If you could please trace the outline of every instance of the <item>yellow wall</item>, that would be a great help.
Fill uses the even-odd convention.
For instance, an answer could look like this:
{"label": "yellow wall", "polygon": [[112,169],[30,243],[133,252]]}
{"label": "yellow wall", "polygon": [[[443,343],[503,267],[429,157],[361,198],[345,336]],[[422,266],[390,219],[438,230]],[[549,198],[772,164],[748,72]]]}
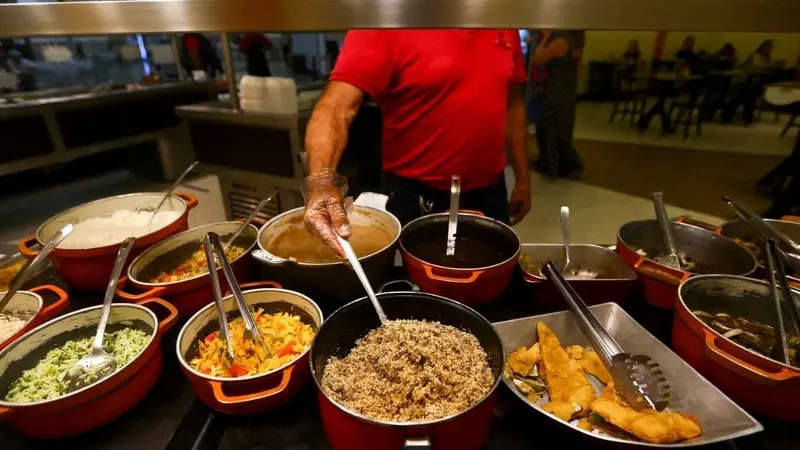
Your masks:
{"label": "yellow wall", "polygon": [[[740,61],[744,59],[765,39],[772,39],[776,42],[773,52],[773,60],[787,60],[787,66],[794,66],[800,54],[800,33],[742,33],[720,32],[668,32],[663,55],[663,59],[670,59],[679,48],[684,38],[690,34],[696,37],[696,49],[715,52],[728,42],[732,42],[737,50],[737,55]],[[588,63],[593,60],[609,60],[612,55],[617,58],[621,57],[627,47],[628,40],[635,39],[639,41],[642,60],[651,60],[657,34],[657,31],[587,31],[583,62],[583,70],[581,74],[580,92],[585,92],[588,85]]]}

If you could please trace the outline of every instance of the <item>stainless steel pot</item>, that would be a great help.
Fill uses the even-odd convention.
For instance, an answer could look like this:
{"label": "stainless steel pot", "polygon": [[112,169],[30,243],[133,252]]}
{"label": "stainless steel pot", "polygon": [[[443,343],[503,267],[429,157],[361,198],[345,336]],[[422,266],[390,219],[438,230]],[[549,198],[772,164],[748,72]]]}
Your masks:
{"label": "stainless steel pot", "polygon": [[[261,263],[261,271],[264,278],[276,281],[286,288],[300,292],[314,299],[325,312],[331,312],[343,304],[363,296],[364,290],[357,277],[344,261],[331,263],[303,263],[278,257],[267,250],[272,241],[291,228],[304,227],[303,218],[304,208],[300,207],[277,216],[260,228],[258,236],[258,250],[253,251],[253,257]],[[393,263],[395,248],[400,234],[401,224],[395,216],[385,211],[365,206],[355,206],[349,216],[351,223],[366,225],[382,229],[393,236],[393,240],[386,246],[377,252],[364,256],[359,259],[372,285],[377,286],[384,282]]]}

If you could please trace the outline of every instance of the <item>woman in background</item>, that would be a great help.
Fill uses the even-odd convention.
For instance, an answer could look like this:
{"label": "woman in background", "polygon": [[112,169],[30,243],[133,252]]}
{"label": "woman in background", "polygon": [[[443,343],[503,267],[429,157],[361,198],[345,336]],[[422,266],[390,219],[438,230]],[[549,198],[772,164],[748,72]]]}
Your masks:
{"label": "woman in background", "polygon": [[540,114],[536,122],[536,135],[539,152],[533,167],[543,175],[577,178],[583,169],[583,164],[577,151],[573,145],[573,136],[577,98],[577,90],[580,61],[585,40],[585,31],[545,31],[531,59],[531,72],[538,66],[544,66],[548,75],[542,86],[542,101]]}

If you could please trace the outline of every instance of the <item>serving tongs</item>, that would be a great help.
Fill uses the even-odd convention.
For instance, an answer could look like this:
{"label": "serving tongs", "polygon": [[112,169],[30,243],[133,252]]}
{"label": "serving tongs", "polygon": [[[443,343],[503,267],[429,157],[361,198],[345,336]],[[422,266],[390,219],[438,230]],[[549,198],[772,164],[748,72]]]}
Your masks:
{"label": "serving tongs", "polygon": [[460,176],[454,174],[451,178],[450,203],[449,207],[448,228],[446,244],[446,256],[453,256],[455,252],[456,239],[458,220],[458,215],[460,198],[461,184]]}
{"label": "serving tongs", "polygon": [[726,196],[722,196],[722,200],[732,208],[742,220],[750,225],[760,232],[765,238],[774,240],[780,245],[777,250],[788,262],[797,264],[800,263],[800,245],[788,236],[764,220],[748,208],[741,204]]}
{"label": "serving tongs", "polygon": [[51,237],[38,254],[38,255],[29,261],[18,271],[9,284],[8,289],[0,301],[0,312],[14,296],[34,272],[36,268],[40,266],[55,247],[57,246],[72,233],[74,227],[70,222]]}
{"label": "serving tongs", "polygon": [[784,321],[782,304],[786,302],[795,336],[800,336],[800,310],[793,298],[790,286],[787,281],[784,264],[779,255],[776,242],[768,237],[766,248],[766,257],[770,280],[770,285],[776,313],[776,341],[772,349],[770,356],[792,366],[789,354],[789,346],[786,327]]}
{"label": "serving tongs", "polygon": [[[255,342],[254,348],[260,361],[264,361],[270,354],[258,329],[254,318],[245,299],[228,260],[224,252],[223,246],[218,235],[213,232],[209,232],[204,239],[204,245],[216,303],[218,309],[224,309],[222,303],[222,295],[214,256],[216,256],[219,262],[244,323],[243,339]],[[232,359],[233,349],[226,323],[224,327],[220,327],[220,334],[225,329],[226,336],[223,337],[228,348],[226,355]],[[225,314],[218,314],[218,320],[225,321]]]}
{"label": "serving tongs", "polygon": [[630,406],[639,412],[648,407],[661,412],[669,405],[669,388],[659,364],[646,355],[638,354],[632,356],[624,351],[603,326],[575,291],[566,281],[553,262],[549,260],[544,267],[547,277],[556,287],[566,301],[580,328],[603,363],[608,368],[616,387]]}
{"label": "serving tongs", "polygon": [[659,254],[654,259],[655,262],[677,270],[681,270],[680,259],[675,244],[665,206],[662,192],[655,192],[650,194],[654,207],[661,233],[666,253]]}

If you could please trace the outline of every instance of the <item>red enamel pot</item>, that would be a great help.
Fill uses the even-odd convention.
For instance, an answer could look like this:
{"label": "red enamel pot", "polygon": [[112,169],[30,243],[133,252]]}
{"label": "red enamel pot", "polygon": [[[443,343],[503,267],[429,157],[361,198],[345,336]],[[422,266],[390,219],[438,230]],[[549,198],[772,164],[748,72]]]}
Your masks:
{"label": "red enamel pot", "polygon": [[[734,318],[743,318],[775,327],[777,316],[768,283],[744,277],[719,275],[695,276],[680,285],[672,336],[673,349],[685,360],[735,401],[750,411],[787,421],[800,422],[800,403],[793,400],[800,398],[800,369],[780,362],[746,348],[723,336],[698,318],[698,314],[710,314],[725,313]],[[790,329],[788,305],[784,305],[783,316],[787,326],[787,334]],[[800,293],[794,291],[794,301],[800,303]]]}
{"label": "red enamel pot", "polygon": [[[213,301],[210,276],[206,273],[182,280],[169,282],[151,282],[162,272],[167,272],[174,269],[187,260],[193,253],[202,248],[203,240],[208,232],[216,232],[223,241],[240,227],[241,223],[236,221],[215,223],[192,229],[170,237],[149,248],[133,260],[127,270],[127,275],[120,279],[116,294],[123,301],[134,302],[156,297],[162,298],[173,304],[184,318],[189,317]],[[235,244],[244,247],[247,251],[230,262],[237,280],[241,283],[253,280],[254,262],[250,255],[256,244],[258,229],[251,223],[237,238]]]}
{"label": "red enamel pot", "polygon": [[677,270],[656,262],[652,259],[664,252],[664,246],[657,220],[644,220],[627,223],[619,229],[617,237],[617,251],[622,258],[639,276],[643,284],[646,302],[656,307],[667,310],[674,310],[677,299],[678,286],[691,276],[702,274],[724,274],[748,276],[759,267],[753,255],[730,239],[703,228],[676,222],[669,222],[678,252],[685,255],[685,259],[695,264],[695,268],[688,270]]}
{"label": "red enamel pot", "polygon": [[[27,403],[13,403],[0,400],[0,420],[26,436],[37,439],[55,439],[76,435],[98,427],[115,419],[134,406],[147,394],[157,381],[162,367],[162,355],[161,342],[163,335],[177,323],[177,311],[168,303],[160,299],[150,299],[137,304],[112,304],[107,330],[112,331],[121,327],[134,327],[144,331],[151,337],[142,352],[126,365],[118,368],[113,374],[91,385],[54,399]],[[36,365],[47,349],[59,346],[68,340],[89,337],[95,334],[102,306],[96,306],[73,312],[46,323],[29,332],[14,342],[0,353],[0,399],[5,398],[10,384],[20,376],[23,371]]]}
{"label": "red enamel pot", "polygon": [[[100,247],[74,248],[57,247],[50,254],[48,258],[65,282],[74,288],[93,291],[105,291],[122,240]],[[162,193],[135,193],[101,199],[80,205],[53,216],[40,226],[35,235],[21,240],[18,244],[19,251],[28,259],[34,258],[39,251],[32,248],[38,243],[42,247],[55,232],[68,223],[76,224],[91,218],[100,217],[122,210],[154,210],[164,197]],[[173,221],[137,239],[131,251],[131,257],[134,257],[152,245],[180,232],[188,229],[188,212],[198,204],[196,197],[186,194],[174,194],[162,206],[161,211],[174,210],[180,215]]]}
{"label": "red enamel pot", "polygon": [[[56,286],[50,285],[44,285],[25,291],[18,291],[5,307],[3,312],[5,314],[21,318],[27,322],[21,328],[12,334],[4,340],[0,341],[0,350],[4,349],[18,338],[30,330],[55,317],[63,311],[69,305],[69,301],[67,293]],[[44,306],[43,300],[39,293],[53,293],[58,298],[48,306]]]}
{"label": "red enamel pot", "polygon": [[506,291],[516,268],[520,250],[520,239],[511,227],[499,221],[474,213],[459,212],[455,254],[451,257],[445,254],[448,223],[448,213],[434,214],[415,219],[402,228],[399,241],[402,257],[410,280],[417,284],[422,291],[446,297],[471,306],[475,306],[495,301]]}
{"label": "red enamel pot", "polygon": [[448,417],[426,422],[404,423],[385,422],[370,419],[347,409],[327,396],[322,388],[321,379],[326,365],[331,356],[345,357],[353,347],[355,341],[380,324],[370,300],[363,298],[343,306],[328,318],[319,330],[311,349],[311,372],[319,391],[318,398],[323,425],[327,437],[334,450],[399,450],[404,448],[444,450],[480,450],[488,438],[492,421],[495,402],[495,391],[499,382],[505,360],[502,343],[494,327],[483,316],[461,303],[431,294],[416,292],[394,292],[378,294],[379,301],[388,317],[392,319],[412,319],[437,321],[470,332],[475,335],[489,356],[495,383],[481,400],[466,410]]}

